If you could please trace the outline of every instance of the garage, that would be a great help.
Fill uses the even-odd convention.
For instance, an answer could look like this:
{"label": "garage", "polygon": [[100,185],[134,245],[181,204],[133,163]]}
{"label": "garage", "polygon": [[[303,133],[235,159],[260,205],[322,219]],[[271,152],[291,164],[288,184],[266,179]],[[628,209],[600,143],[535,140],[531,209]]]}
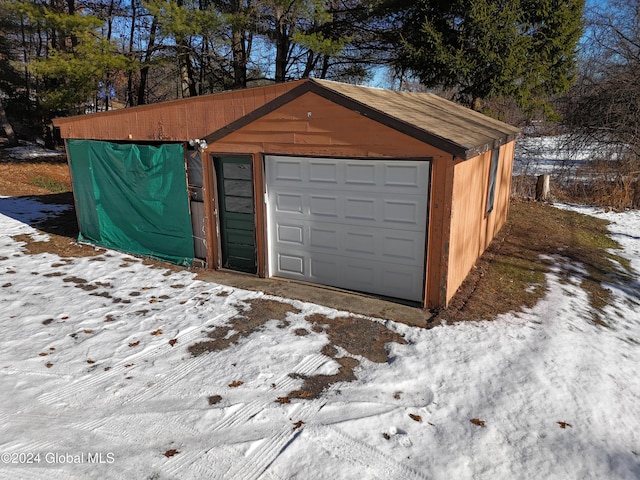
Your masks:
{"label": "garage", "polygon": [[[55,120],[68,150],[81,240],[182,264],[333,287],[429,308],[445,308],[507,219],[517,128],[429,93],[386,90],[316,79],[303,80]],[[126,158],[108,153],[114,151],[173,151],[152,164],[156,170],[127,168]],[[121,172],[118,191],[103,174],[101,185],[91,180],[88,162]],[[144,219],[120,213],[136,210],[140,201],[153,207]],[[81,141],[92,141],[94,158],[88,157]],[[115,196],[108,209],[98,201],[106,195]],[[119,231],[130,232],[127,236],[106,234]],[[101,223],[93,221],[97,214],[106,218]],[[126,197],[119,191],[132,190]]]}
{"label": "garage", "polygon": [[429,161],[315,158],[288,156],[265,156],[268,209],[267,217],[269,256],[269,267],[271,275],[412,301],[421,301],[424,294],[424,274],[426,239]]}

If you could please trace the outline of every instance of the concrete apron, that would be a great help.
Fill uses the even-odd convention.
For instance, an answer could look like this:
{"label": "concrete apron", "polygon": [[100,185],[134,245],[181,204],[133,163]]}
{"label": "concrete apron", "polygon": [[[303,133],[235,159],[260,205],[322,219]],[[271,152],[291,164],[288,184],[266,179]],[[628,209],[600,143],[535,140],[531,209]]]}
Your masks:
{"label": "concrete apron", "polygon": [[313,303],[357,314],[394,321],[417,327],[426,327],[431,313],[418,307],[409,306],[368,295],[351,292],[329,287],[276,278],[260,278],[255,276],[229,271],[216,271],[196,269],[198,280],[213,282],[232,287],[255,291],[260,291],[266,294]]}

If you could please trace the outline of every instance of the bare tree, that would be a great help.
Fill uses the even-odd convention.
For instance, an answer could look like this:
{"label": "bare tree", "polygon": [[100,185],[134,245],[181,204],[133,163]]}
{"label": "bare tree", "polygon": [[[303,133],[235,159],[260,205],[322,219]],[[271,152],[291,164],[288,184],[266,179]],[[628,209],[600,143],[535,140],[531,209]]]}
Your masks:
{"label": "bare tree", "polygon": [[570,145],[575,149],[589,148],[593,153],[592,161],[583,167],[582,175],[590,176],[588,194],[593,202],[619,207],[640,207],[640,112],[640,0],[610,0],[608,4],[596,7],[589,12],[588,35],[583,44],[583,62],[578,80],[561,102]]}
{"label": "bare tree", "polygon": [[611,0],[606,8],[598,7],[590,12],[590,25],[583,52],[583,63],[580,76],[568,95],[563,100],[563,108],[565,115],[565,123],[580,142],[589,142],[610,148],[614,147],[619,150],[618,154],[629,154],[640,158],[640,64],[640,0]]}

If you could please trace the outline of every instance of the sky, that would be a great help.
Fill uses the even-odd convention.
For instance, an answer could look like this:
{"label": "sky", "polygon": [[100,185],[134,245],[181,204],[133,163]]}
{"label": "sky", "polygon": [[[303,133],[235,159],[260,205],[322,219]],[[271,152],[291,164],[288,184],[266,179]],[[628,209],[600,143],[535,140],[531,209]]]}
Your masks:
{"label": "sky", "polygon": [[[614,301],[604,309],[609,328],[593,322],[586,292],[581,287],[582,265],[569,263],[559,254],[548,258],[554,265],[546,277],[547,293],[534,307],[485,321],[443,325],[428,330],[379,319],[356,317],[352,321],[389,331],[395,340],[386,345],[387,361],[373,361],[339,346],[328,352],[333,330],[312,319],[348,316],[328,305],[317,305],[197,280],[191,272],[154,268],[128,255],[105,249],[85,258],[62,258],[50,253],[27,253],[26,242],[48,242],[48,236],[31,226],[39,219],[64,209],[25,198],[0,197],[0,478],[33,479],[326,479],[629,479],[640,478],[640,261],[640,211],[606,212],[592,208],[558,205],[611,221],[610,232],[634,270],[626,286],[608,285]],[[208,339],[207,334],[233,324],[239,314],[260,314],[267,303],[281,313],[221,350],[194,356],[188,348]],[[343,360],[357,361],[352,381],[333,384],[317,398],[280,400],[302,386],[305,376],[337,374]]]}

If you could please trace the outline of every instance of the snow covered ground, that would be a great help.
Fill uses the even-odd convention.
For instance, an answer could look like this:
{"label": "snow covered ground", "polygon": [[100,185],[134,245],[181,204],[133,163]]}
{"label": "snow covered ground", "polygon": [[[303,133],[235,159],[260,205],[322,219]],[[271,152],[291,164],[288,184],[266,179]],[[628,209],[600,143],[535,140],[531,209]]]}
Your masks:
{"label": "snow covered ground", "polygon": [[37,159],[41,162],[43,159],[50,160],[58,160],[64,157],[65,153],[62,151],[47,149],[37,144],[27,143],[16,147],[6,148],[4,150],[7,156],[16,162],[16,160],[21,161]]}
{"label": "snow covered ground", "polygon": [[[391,322],[380,322],[406,339],[407,344],[389,343],[389,361],[379,364],[360,357],[355,382],[335,384],[319,398],[280,403],[276,399],[301,386],[303,379],[290,373],[331,375],[339,370],[336,360],[320,353],[328,342],[327,333],[314,328],[306,317],[315,313],[333,317],[345,313],[323,306],[282,299],[195,280],[191,273],[152,268],[126,255],[110,251],[89,258],[61,258],[52,254],[28,254],[14,236],[26,234],[41,242],[48,238],[29,226],[36,218],[53,213],[53,207],[24,199],[0,198],[0,479],[243,479],[639,479],[640,469],[640,212],[604,213],[588,209],[582,211],[611,220],[611,235],[619,241],[636,274],[626,288],[610,285],[615,302],[607,308],[609,329],[592,323],[586,293],[580,289],[580,265],[567,265],[559,258],[547,278],[549,293],[532,309],[488,322],[471,322],[425,330]],[[223,350],[193,357],[187,347],[204,339],[212,327],[223,326],[249,302],[268,298],[291,304],[300,311],[287,313],[287,323],[275,319]],[[558,272],[571,271],[571,282]]]}
{"label": "snow covered ground", "polygon": [[586,145],[581,148],[570,147],[570,140],[566,135],[546,136],[529,136],[525,135],[517,140],[514,164],[514,175],[540,175],[545,174],[575,177],[577,170],[587,161],[599,158],[616,158],[616,153],[612,151],[607,152],[607,146],[596,147]]}

